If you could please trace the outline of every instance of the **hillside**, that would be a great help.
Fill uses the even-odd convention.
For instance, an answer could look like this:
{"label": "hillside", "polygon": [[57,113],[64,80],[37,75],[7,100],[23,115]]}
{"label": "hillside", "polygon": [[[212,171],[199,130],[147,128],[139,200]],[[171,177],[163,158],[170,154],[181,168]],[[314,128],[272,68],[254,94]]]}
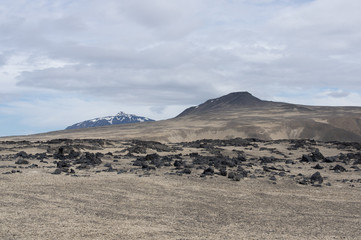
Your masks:
{"label": "hillside", "polygon": [[119,139],[133,139],[154,140],[166,142],[192,141],[205,138],[212,139],[226,139],[238,137],[245,138],[256,138],[265,140],[288,139],[299,139],[303,138],[327,141],[352,141],[361,142],[361,107],[344,107],[310,106],[261,100],[246,92],[235,92],[219,98],[209,100],[197,106],[189,108],[184,111],[175,118],[161,121],[99,127],[84,129],[67,130],[27,136],[4,138],[8,139],[42,139],[65,138],[96,138]]}

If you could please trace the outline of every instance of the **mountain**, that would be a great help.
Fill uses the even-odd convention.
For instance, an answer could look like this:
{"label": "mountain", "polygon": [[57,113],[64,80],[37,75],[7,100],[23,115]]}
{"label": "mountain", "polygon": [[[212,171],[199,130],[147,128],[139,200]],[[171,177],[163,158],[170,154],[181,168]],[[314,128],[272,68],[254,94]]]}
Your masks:
{"label": "mountain", "polygon": [[238,109],[252,109],[252,110],[264,108],[280,107],[284,108],[293,109],[308,111],[311,110],[300,105],[262,100],[254,96],[248,92],[234,92],[227,95],[217,98],[208,100],[205,102],[197,106],[191,107],[185,110],[176,117],[181,117],[189,115],[196,115],[210,113],[215,112],[217,113],[227,111],[234,111]]}
{"label": "mountain", "polygon": [[[69,128],[65,131],[56,131],[42,134],[9,138],[13,140],[33,139],[76,138],[130,139],[138,139],[165,142],[181,142],[208,139],[254,138],[264,140],[295,139],[311,139],[325,141],[361,142],[361,107],[329,106],[311,106],[263,100],[247,92],[234,92],[218,98],[211,99],[194,107],[186,109],[175,118],[143,124],[123,124],[106,126],[101,128],[92,128],[73,130]],[[102,118],[102,122],[108,125],[113,122],[113,117]],[[91,120],[87,122],[93,126],[100,126],[94,124],[95,120]],[[81,126],[81,123],[75,125]]]}
{"label": "mountain", "polygon": [[115,116],[110,116],[98,118],[93,119],[84,121],[83,122],[77,123],[66,128],[66,130],[76,129],[85,128],[97,127],[111,125],[122,124],[133,123],[142,122],[146,122],[155,121],[153,120],[148,118],[124,113],[125,112],[120,112]]}

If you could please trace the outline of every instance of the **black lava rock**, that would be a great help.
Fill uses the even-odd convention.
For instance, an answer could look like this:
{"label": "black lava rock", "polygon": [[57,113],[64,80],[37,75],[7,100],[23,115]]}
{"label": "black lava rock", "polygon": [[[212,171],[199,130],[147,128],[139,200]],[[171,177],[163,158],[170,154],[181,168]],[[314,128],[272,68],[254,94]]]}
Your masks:
{"label": "black lava rock", "polygon": [[30,158],[30,154],[29,156],[25,151],[21,151],[15,155],[17,156],[15,157],[29,158]]}
{"label": "black lava rock", "polygon": [[270,157],[260,157],[260,161],[262,165],[263,164],[273,163],[279,160],[272,156]]}
{"label": "black lava rock", "polygon": [[221,168],[223,169],[220,169],[220,175],[223,176],[227,176],[227,170],[225,168]]}
{"label": "black lava rock", "polygon": [[53,153],[53,158],[56,159],[64,160],[65,158],[64,151],[65,151],[64,147],[60,147],[54,155]]}
{"label": "black lava rock", "polygon": [[277,178],[274,176],[272,176],[268,179],[272,181],[277,181]]}
{"label": "black lava rock", "polygon": [[175,161],[173,165],[178,168],[183,166],[184,163],[180,160],[175,160]]}
{"label": "black lava rock", "polygon": [[238,166],[237,170],[237,174],[239,174],[241,178],[247,177],[248,176],[248,172],[243,168],[244,167]]}
{"label": "black lava rock", "polygon": [[311,154],[313,161],[319,161],[324,159],[325,158],[321,152],[320,153],[319,149],[316,149],[316,150],[311,153]]}
{"label": "black lava rock", "polygon": [[78,158],[81,154],[81,153],[76,151],[72,149],[67,157],[69,159],[74,159]]}
{"label": "black lava rock", "polygon": [[302,162],[313,162],[313,158],[311,156],[307,155],[303,155],[301,160],[299,161]]}
{"label": "black lava rock", "polygon": [[208,168],[204,170],[203,174],[206,175],[214,175],[214,168],[212,167],[208,167]]}
{"label": "black lava rock", "polygon": [[285,164],[294,164],[296,163],[292,160],[289,159],[285,161]]}
{"label": "black lava rock", "polygon": [[66,168],[70,167],[70,162],[65,160],[61,160],[63,161],[58,161],[56,162],[57,166],[57,168]]}
{"label": "black lava rock", "polygon": [[337,164],[336,166],[330,169],[330,170],[334,170],[336,172],[346,172],[347,170],[342,166]]}
{"label": "black lava rock", "polygon": [[81,157],[81,158],[74,161],[75,164],[84,164],[91,165],[93,166],[98,165],[102,163],[102,159],[101,161],[100,157],[105,155],[102,154],[100,153],[93,154],[95,153],[85,152]]}
{"label": "black lava rock", "polygon": [[313,174],[310,178],[311,183],[314,184],[315,182],[319,182],[317,183],[321,184],[323,183],[323,178],[320,173],[321,172],[317,172]]}
{"label": "black lava rock", "polygon": [[106,168],[112,167],[111,163],[107,163],[103,165],[105,166],[103,167],[108,167]]}
{"label": "black lava rock", "polygon": [[146,160],[150,161],[158,159],[161,157],[156,153],[152,154],[149,154],[145,156],[145,160]]}
{"label": "black lava rock", "polygon": [[336,162],[337,159],[334,157],[327,157],[322,161],[326,163],[331,163]]}
{"label": "black lava rock", "polygon": [[311,168],[317,169],[321,169],[325,168],[318,164],[313,167]]}
{"label": "black lava rock", "polygon": [[228,178],[233,180],[234,181],[240,181],[242,179],[242,175],[236,172],[229,172],[228,174]]}
{"label": "black lava rock", "polygon": [[56,169],[55,170],[52,174],[61,174],[62,170],[58,168]]}
{"label": "black lava rock", "polygon": [[28,161],[24,159],[20,159],[16,161],[15,164],[29,164],[29,161]]}

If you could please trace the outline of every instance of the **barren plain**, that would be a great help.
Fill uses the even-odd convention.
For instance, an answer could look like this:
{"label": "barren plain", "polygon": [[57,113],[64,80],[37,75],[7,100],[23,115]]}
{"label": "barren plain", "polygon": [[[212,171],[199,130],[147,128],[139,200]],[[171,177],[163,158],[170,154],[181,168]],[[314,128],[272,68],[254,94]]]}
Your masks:
{"label": "barren plain", "polygon": [[4,141],[0,143],[0,239],[236,239],[358,239],[361,234],[361,176],[360,172],[361,156],[359,143],[323,142],[311,140],[281,140],[271,141],[237,138],[225,140],[199,140],[190,142],[166,143],[132,140],[76,139],[57,139],[41,141]]}

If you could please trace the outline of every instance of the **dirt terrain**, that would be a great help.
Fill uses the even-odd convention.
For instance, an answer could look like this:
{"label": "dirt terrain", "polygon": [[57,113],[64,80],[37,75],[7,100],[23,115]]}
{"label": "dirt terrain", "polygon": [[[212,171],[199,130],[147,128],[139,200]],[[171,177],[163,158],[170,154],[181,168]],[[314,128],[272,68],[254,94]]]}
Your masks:
{"label": "dirt terrain", "polygon": [[267,140],[231,138],[223,140],[201,140],[169,143],[150,141],[102,139],[68,139],[5,141],[0,142],[0,239],[285,239],[358,239],[361,234],[361,144],[349,142],[326,142],[311,140]]}

